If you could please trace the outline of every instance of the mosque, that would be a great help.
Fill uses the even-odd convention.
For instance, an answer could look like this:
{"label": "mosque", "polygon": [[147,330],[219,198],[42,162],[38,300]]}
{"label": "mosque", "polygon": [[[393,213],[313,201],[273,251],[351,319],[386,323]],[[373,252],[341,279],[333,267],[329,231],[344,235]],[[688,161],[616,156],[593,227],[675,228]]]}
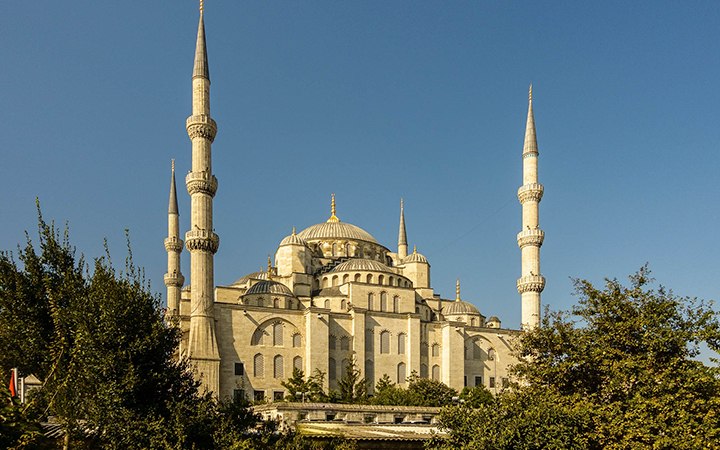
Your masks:
{"label": "mosque", "polygon": [[[214,285],[214,256],[220,245],[213,226],[213,200],[218,184],[212,172],[211,146],[218,128],[210,114],[209,90],[210,84],[203,13],[201,7],[192,80],[192,114],[185,123],[192,143],[192,167],[185,179],[191,202],[191,229],[180,238],[178,201],[173,163],[168,218],[168,238],[164,240],[168,258],[168,271],[164,278],[167,287],[168,319],[178,321],[183,333],[180,353],[191,361],[203,386],[220,398],[244,396],[252,400],[280,400],[286,394],[281,382],[289,378],[296,367],[311,375],[317,368],[325,374],[325,391],[338,390],[338,382],[344,375],[349,360],[368,381],[370,394],[377,380],[387,373],[393,382],[406,387],[406,377],[415,372],[421,377],[438,380],[455,389],[484,385],[496,393],[507,381],[513,339],[523,331],[503,328],[500,318],[484,316],[473,304],[461,300],[459,282],[454,299],[444,299],[433,292],[429,260],[415,250],[409,253],[402,200],[400,206],[398,248],[387,248],[362,228],[339,220],[333,194],[329,219],[281,239],[273,258],[269,255],[266,270],[245,275],[229,286]],[[521,250],[522,270],[516,285],[522,301],[522,328],[538,327],[540,316],[540,295],[546,283],[540,272],[539,251],[545,236],[538,223],[538,207],[544,188],[538,181],[536,138],[531,91],[523,152],[523,184],[517,192],[522,208],[522,229],[516,239]],[[190,283],[186,286],[179,262],[184,248],[189,252],[191,263]]]}

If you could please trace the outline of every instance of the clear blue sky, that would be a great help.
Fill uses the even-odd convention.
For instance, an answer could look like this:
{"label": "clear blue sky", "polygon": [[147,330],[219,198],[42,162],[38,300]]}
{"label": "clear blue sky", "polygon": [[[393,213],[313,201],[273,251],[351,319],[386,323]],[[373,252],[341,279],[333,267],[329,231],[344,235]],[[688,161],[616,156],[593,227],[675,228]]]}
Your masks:
{"label": "clear blue sky", "polygon": [[[461,280],[462,298],[477,305],[486,316],[498,315],[507,327],[519,327],[520,303],[514,282],[520,273],[520,254],[516,242],[521,210],[515,194],[521,183],[521,157],[529,83],[533,83],[541,182],[546,187],[539,221],[547,236],[540,256],[547,285],[542,301],[555,309],[568,309],[575,301],[570,276],[601,282],[606,277],[624,278],[648,261],[658,281],[680,294],[717,300],[720,287],[717,229],[720,222],[719,147],[720,2],[282,1],[207,1],[205,7],[211,81],[212,116],[220,127],[213,147],[214,171],[220,182],[215,202],[215,224],[222,243],[216,258],[216,284],[229,284],[246,273],[260,269],[285,235],[329,218],[330,193],[336,193],[339,219],[362,227],[390,249],[396,248],[400,196],[405,198],[408,238],[432,263],[432,286],[446,298],[453,298],[456,278]],[[136,263],[144,267],[155,291],[164,293],[166,217],[171,158],[177,158],[182,229],[189,228],[189,199],[182,183],[190,164],[190,143],[183,125],[191,109],[191,75],[198,14],[197,1],[110,2],[81,1],[4,2],[0,52],[0,160],[3,168],[0,225],[0,249],[14,249],[28,231],[36,237],[35,196],[40,198],[45,218],[69,224],[72,243],[89,258],[102,255],[105,236],[117,266],[125,256],[124,228],[129,228]],[[189,254],[183,253],[184,273],[189,280]]]}

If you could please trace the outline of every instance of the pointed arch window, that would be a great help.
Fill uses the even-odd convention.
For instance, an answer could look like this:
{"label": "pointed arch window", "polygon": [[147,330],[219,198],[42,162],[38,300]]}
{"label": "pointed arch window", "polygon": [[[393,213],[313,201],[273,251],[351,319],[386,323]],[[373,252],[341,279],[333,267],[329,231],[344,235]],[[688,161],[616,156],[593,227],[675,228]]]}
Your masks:
{"label": "pointed arch window", "polygon": [[303,370],[303,366],[302,357],[300,356],[295,356],[293,360],[293,368],[299,370]]}
{"label": "pointed arch window", "polygon": [[390,352],[390,333],[387,331],[382,331],[380,335],[380,353],[383,354],[389,354]]}
{"label": "pointed arch window", "polygon": [[374,293],[368,293],[368,310],[372,311],[374,308]]}
{"label": "pointed arch window", "polygon": [[283,328],[284,328],[282,323],[275,323],[273,326],[273,345],[276,346],[283,346]]}
{"label": "pointed arch window", "polygon": [[440,348],[439,344],[436,343],[432,345],[432,356],[435,357],[440,356]]}
{"label": "pointed arch window", "polygon": [[380,295],[380,311],[386,312],[388,307],[387,302],[387,293],[383,291]]}
{"label": "pointed arch window", "polygon": [[300,334],[299,333],[295,333],[297,334],[294,334],[292,339],[293,341],[293,347],[298,348],[302,346],[302,338]]}
{"label": "pointed arch window", "polygon": [[254,362],[253,373],[254,377],[260,377],[260,378],[264,377],[264,358],[262,354],[256,354],[254,357]]}
{"label": "pointed arch window", "polygon": [[276,378],[284,378],[284,360],[283,356],[277,354],[274,358],[274,364],[273,377]]}
{"label": "pointed arch window", "polygon": [[495,360],[496,354],[495,350],[493,348],[489,348],[487,352],[488,356],[488,360],[492,361]]}
{"label": "pointed arch window", "polygon": [[393,312],[397,313],[398,311],[399,313],[399,296],[394,296],[393,299]]}
{"label": "pointed arch window", "polygon": [[439,365],[434,365],[432,368],[432,379],[435,380],[440,380],[440,376],[441,374]]}
{"label": "pointed arch window", "polygon": [[407,376],[406,371],[406,366],[404,362],[400,362],[397,366],[397,383],[400,384],[405,383],[406,381]]}
{"label": "pointed arch window", "polygon": [[399,334],[398,335],[398,354],[405,354],[405,345],[406,337],[405,333],[401,333]]}

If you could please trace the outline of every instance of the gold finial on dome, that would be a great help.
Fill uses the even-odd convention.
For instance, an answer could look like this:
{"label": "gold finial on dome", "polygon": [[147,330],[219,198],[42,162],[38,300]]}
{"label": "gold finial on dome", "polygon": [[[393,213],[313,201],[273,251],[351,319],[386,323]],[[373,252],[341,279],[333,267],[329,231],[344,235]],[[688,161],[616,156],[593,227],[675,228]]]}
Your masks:
{"label": "gold finial on dome", "polygon": [[267,277],[268,281],[271,281],[272,279],[272,267],[271,256],[272,255],[268,254],[268,268]]}
{"label": "gold finial on dome", "polygon": [[455,301],[459,302],[460,300],[461,302],[460,295],[460,288],[459,279],[458,277],[456,284],[456,297]]}
{"label": "gold finial on dome", "polygon": [[292,235],[296,235],[296,231],[295,226],[293,226],[292,233]]}
{"label": "gold finial on dome", "polygon": [[532,101],[532,84],[530,84],[529,91],[529,101]]}
{"label": "gold finial on dome", "polygon": [[175,169],[175,160],[174,158],[172,159],[171,160],[172,171],[176,170]]}
{"label": "gold finial on dome", "polygon": [[204,9],[203,0],[200,0],[200,11],[203,11]]}
{"label": "gold finial on dome", "polygon": [[413,253],[416,254],[417,254],[417,250],[416,245],[414,245],[414,249]]}
{"label": "gold finial on dome", "polygon": [[331,217],[326,221],[328,222],[337,223],[335,222],[340,222],[340,221],[336,216],[335,194],[332,194],[331,209]]}

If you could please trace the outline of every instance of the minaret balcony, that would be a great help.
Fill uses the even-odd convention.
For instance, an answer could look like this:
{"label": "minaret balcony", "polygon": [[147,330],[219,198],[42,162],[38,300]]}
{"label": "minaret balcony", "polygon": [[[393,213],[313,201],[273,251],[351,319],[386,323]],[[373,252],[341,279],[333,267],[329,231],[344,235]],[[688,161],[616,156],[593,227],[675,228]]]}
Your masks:
{"label": "minaret balcony", "polygon": [[176,287],[182,287],[185,280],[183,275],[175,271],[171,273],[166,273],[164,276],[164,281],[166,286],[169,287],[173,286]]}
{"label": "minaret balcony", "polygon": [[219,236],[212,231],[201,229],[195,229],[187,232],[185,236],[186,248],[190,251],[198,250],[215,253],[219,247]]}
{"label": "minaret balcony", "polygon": [[183,247],[183,240],[176,237],[168,237],[164,241],[165,248],[167,252],[181,252]]}
{"label": "minaret balcony", "polygon": [[529,183],[522,186],[518,189],[518,197],[521,204],[527,201],[534,201],[538,202],[542,199],[544,191],[544,187],[538,183]]}
{"label": "minaret balcony", "polygon": [[197,193],[202,193],[214,197],[217,190],[218,184],[217,178],[208,171],[196,172],[191,170],[186,177],[186,186],[190,195]]}
{"label": "minaret balcony", "polygon": [[543,291],[545,286],[546,281],[544,277],[540,275],[531,275],[522,277],[517,280],[517,289],[520,294],[527,292],[537,292],[539,293]]}
{"label": "minaret balcony", "polygon": [[188,134],[191,140],[199,137],[208,140],[212,143],[217,133],[217,123],[208,115],[191,115],[186,121],[186,126]]}
{"label": "minaret balcony", "polygon": [[527,229],[517,234],[517,240],[518,244],[521,249],[527,246],[532,246],[541,247],[544,240],[545,232],[537,228],[527,228]]}

